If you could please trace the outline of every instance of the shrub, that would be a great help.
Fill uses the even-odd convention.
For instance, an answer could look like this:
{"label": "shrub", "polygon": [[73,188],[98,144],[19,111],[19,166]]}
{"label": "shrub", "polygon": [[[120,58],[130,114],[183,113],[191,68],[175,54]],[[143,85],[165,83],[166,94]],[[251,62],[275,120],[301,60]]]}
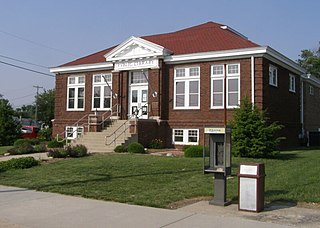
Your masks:
{"label": "shrub", "polygon": [[48,153],[48,157],[59,158],[66,158],[68,155],[67,151],[63,148],[58,148],[60,149],[50,149]]}
{"label": "shrub", "polygon": [[130,144],[129,144],[128,148],[128,152],[131,153],[145,153],[144,146],[141,144],[137,142],[135,142]]}
{"label": "shrub", "polygon": [[41,130],[38,133],[38,138],[42,140],[49,141],[52,139],[52,128],[45,128]]}
{"label": "shrub", "polygon": [[21,158],[14,158],[10,160],[6,161],[4,161],[0,162],[0,170],[4,170],[15,169],[22,169],[31,168],[31,167],[39,165],[39,161],[36,160],[32,157],[25,157]]}
{"label": "shrub", "polygon": [[47,151],[47,148],[45,144],[44,143],[40,143],[40,144],[34,146],[34,151],[37,152],[43,152]]}
{"label": "shrub", "polygon": [[[202,157],[203,155],[203,146],[199,145],[192,145],[194,146],[189,146],[185,151],[184,153],[185,157]],[[205,148],[205,154],[208,155],[209,151],[209,150],[206,146]]]}
{"label": "shrub", "polygon": [[114,150],[114,152],[120,153],[127,152],[128,152],[128,148],[126,146],[122,145],[118,145]]}
{"label": "shrub", "polygon": [[34,151],[34,149],[30,142],[27,140],[21,139],[23,140],[17,140],[14,144],[14,148],[13,148],[7,151],[12,155],[25,154],[26,154],[35,152]]}
{"label": "shrub", "polygon": [[87,148],[83,145],[79,144],[81,145],[70,146],[69,145],[66,149],[68,156],[76,158],[77,157],[83,157],[87,155]]}
{"label": "shrub", "polygon": [[185,152],[187,148],[188,149],[191,145],[185,145],[182,147],[182,151]]}
{"label": "shrub", "polygon": [[149,148],[156,149],[161,149],[165,146],[163,146],[163,141],[159,139],[154,139],[150,142],[149,147]]}
{"label": "shrub", "polygon": [[62,148],[63,147],[65,143],[63,141],[61,142],[62,141],[53,140],[49,142],[48,141],[47,147],[50,148]]}
{"label": "shrub", "polygon": [[266,112],[260,109],[255,105],[249,102],[246,97],[241,103],[240,108],[235,110],[233,114],[233,118],[231,122],[232,130],[233,148],[233,152],[232,150],[234,156],[246,157],[261,158],[272,157],[278,154],[277,147],[280,142],[281,138],[276,136],[279,131],[283,126],[282,126],[275,122],[270,123],[268,118]]}

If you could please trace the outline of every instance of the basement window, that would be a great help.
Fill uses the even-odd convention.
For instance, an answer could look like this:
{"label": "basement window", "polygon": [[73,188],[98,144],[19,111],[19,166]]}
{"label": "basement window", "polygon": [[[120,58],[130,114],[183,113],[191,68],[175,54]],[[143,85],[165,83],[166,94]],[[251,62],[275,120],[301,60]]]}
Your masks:
{"label": "basement window", "polygon": [[173,144],[178,145],[198,145],[199,139],[199,130],[197,129],[173,129]]}

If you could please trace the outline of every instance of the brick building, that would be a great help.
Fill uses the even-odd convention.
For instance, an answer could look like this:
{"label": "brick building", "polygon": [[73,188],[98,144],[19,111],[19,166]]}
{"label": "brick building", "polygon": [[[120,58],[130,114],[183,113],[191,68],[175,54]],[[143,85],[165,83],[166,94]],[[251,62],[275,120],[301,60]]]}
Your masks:
{"label": "brick building", "polygon": [[[203,130],[205,126],[222,125],[232,118],[233,109],[238,107],[242,98],[246,97],[263,109],[267,110],[272,121],[277,121],[285,126],[281,134],[287,138],[282,143],[284,147],[294,147],[299,146],[303,138],[307,137],[309,131],[318,131],[320,124],[316,114],[319,108],[319,93],[320,81],[311,76],[305,75],[305,71],[295,62],[268,46],[260,46],[226,25],[210,22],[170,33],[139,37],[131,37],[118,45],[51,69],[56,75],[55,119],[53,125],[53,134],[63,137],[76,138],[86,132],[80,140],[87,143],[101,137],[90,146],[91,151],[106,151],[105,145],[115,145],[123,143],[129,139],[140,142],[147,146],[152,139],[161,139],[168,147],[203,143]],[[311,86],[314,93],[311,98]]]}

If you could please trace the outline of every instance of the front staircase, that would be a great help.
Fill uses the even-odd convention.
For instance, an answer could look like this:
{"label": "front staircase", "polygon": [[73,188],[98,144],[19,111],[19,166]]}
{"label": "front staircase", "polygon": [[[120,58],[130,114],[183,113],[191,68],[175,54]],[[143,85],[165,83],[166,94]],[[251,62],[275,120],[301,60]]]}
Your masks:
{"label": "front staircase", "polygon": [[130,123],[126,120],[113,120],[111,125],[106,128],[100,132],[85,132],[81,137],[74,140],[71,144],[74,145],[80,144],[85,145],[88,149],[88,153],[108,153],[113,152],[116,146],[121,145],[127,145],[132,142],[137,141],[137,135],[129,133],[129,129],[128,124]]}

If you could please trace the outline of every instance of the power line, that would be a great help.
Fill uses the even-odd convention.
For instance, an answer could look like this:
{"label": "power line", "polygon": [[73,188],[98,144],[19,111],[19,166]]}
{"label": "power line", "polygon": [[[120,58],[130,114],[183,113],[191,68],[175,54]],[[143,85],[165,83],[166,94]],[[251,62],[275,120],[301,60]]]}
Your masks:
{"label": "power line", "polygon": [[49,49],[63,53],[68,55],[71,56],[76,57],[72,54],[59,49],[48,46],[31,40],[27,39],[24,38],[8,32],[1,30],[0,31],[1,32],[5,34],[13,37],[17,39],[23,40],[23,41],[31,43],[35,45],[43,47]]}
{"label": "power line", "polygon": [[8,63],[6,62],[0,61],[0,63],[14,67],[28,71],[40,74],[51,77],[56,77],[53,75],[49,74],[38,71],[23,67],[13,64]]}
{"label": "power line", "polygon": [[25,61],[10,57],[6,56],[0,54],[0,58],[1,57],[12,60],[23,63],[39,67],[43,68],[48,69],[48,67],[41,65],[32,63]]}
{"label": "power line", "polygon": [[9,100],[13,101],[18,100],[24,98],[32,96],[34,96],[34,93],[30,94],[20,97],[11,99]]}

